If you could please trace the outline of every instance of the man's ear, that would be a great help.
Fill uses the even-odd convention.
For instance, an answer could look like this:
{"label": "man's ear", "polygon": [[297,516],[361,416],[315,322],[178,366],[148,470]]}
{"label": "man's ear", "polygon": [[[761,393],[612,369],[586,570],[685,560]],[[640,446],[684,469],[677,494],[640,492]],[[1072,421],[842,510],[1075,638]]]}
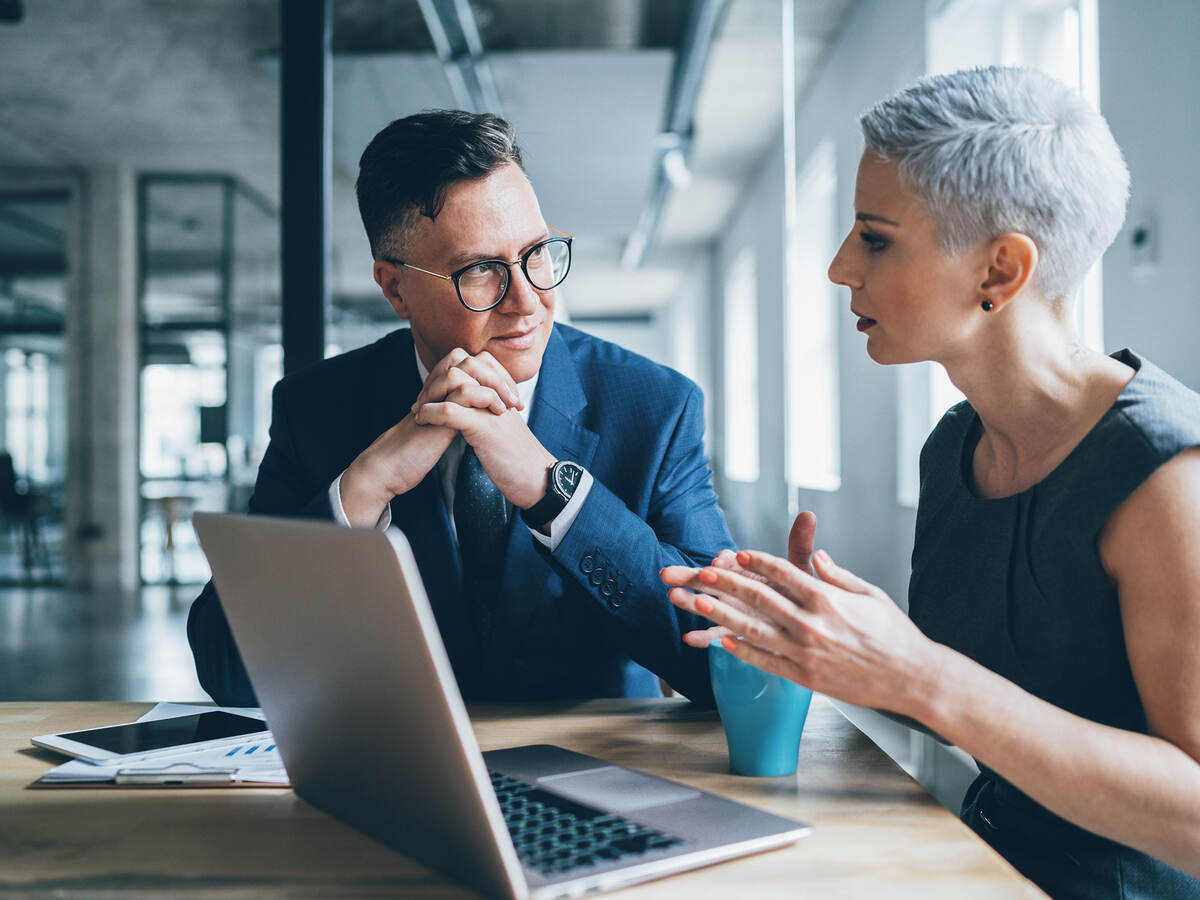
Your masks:
{"label": "man's ear", "polygon": [[989,243],[986,257],[987,272],[979,288],[981,300],[990,302],[992,309],[999,310],[1029,285],[1040,258],[1036,243],[1027,235],[1017,232],[1009,232],[998,237]]}
{"label": "man's ear", "polygon": [[373,270],[374,279],[381,289],[383,294],[396,313],[399,318],[407,320],[410,316],[407,304],[400,287],[400,274],[399,267],[384,260],[375,260]]}

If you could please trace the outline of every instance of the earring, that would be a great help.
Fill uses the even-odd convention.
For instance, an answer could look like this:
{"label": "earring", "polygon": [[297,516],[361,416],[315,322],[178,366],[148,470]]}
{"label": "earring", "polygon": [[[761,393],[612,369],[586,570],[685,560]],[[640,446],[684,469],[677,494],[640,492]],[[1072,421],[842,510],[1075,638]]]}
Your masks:
{"label": "earring", "polygon": [[986,299],[981,302],[981,307],[983,311],[988,312],[992,311],[993,307],[993,303],[989,300]]}

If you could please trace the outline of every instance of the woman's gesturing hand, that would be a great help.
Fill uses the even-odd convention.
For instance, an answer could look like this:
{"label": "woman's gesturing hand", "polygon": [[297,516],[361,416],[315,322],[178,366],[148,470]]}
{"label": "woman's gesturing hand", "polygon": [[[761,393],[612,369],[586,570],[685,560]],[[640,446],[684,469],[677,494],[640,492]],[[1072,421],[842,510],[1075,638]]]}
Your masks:
{"label": "woman's gesturing hand", "polygon": [[[817,521],[815,514],[810,511],[802,511],[797,516],[789,533],[788,559],[795,566],[811,574],[813,570],[812,557]],[[693,647],[706,648],[711,643],[731,634],[730,630],[722,626],[715,626],[711,628],[687,632],[683,637],[684,642]],[[744,569],[737,561],[737,554],[732,550],[727,549],[722,551],[712,561],[711,566],[745,575],[750,578],[765,582],[765,577]],[[752,609],[743,605],[734,604],[742,611],[750,615],[756,615]]]}
{"label": "woman's gesturing hand", "polygon": [[828,695],[852,703],[913,715],[935,674],[936,648],[882,590],[840,567],[822,550],[812,557],[818,579],[786,560],[758,551],[740,551],[735,558],[741,572],[712,566],[699,569],[677,566],[664,568],[661,579],[669,586],[672,604],[706,617],[743,640],[723,637],[723,646],[739,658]]}

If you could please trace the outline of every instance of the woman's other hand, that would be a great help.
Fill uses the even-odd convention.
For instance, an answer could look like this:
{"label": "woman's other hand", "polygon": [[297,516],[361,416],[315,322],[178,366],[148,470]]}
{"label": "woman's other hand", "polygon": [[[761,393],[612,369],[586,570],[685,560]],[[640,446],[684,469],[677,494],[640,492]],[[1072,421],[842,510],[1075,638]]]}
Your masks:
{"label": "woman's other hand", "polygon": [[880,708],[907,715],[915,713],[931,679],[936,678],[936,645],[924,636],[884,591],[836,565],[823,550],[812,557],[819,580],[792,563],[758,551],[742,551],[735,557],[741,572],[709,566],[700,570],[674,566],[664,572],[664,582],[674,586],[669,599],[680,608],[708,617],[731,634],[722,636],[723,646],[737,657],[830,696],[858,705]]}
{"label": "woman's other hand", "polygon": [[[795,566],[813,575],[812,556],[817,520],[815,514],[810,511],[801,511],[792,524],[789,536],[788,559]],[[693,647],[704,648],[726,636],[732,635],[729,629],[722,626],[688,632],[683,637],[684,642]],[[738,573],[757,580],[766,581],[763,577],[742,568],[737,561],[737,555],[734,550],[724,549],[710,563],[713,567]],[[755,614],[750,608],[745,607],[741,610],[749,615]]]}

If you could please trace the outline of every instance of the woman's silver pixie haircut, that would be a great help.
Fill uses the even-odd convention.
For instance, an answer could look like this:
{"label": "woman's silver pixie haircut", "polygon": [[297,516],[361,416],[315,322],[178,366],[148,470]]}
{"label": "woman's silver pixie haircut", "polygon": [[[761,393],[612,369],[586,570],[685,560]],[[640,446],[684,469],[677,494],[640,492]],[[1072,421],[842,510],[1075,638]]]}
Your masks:
{"label": "woman's silver pixie haircut", "polygon": [[867,149],[897,164],[901,180],[917,195],[933,221],[941,248],[954,255],[1007,232],[1024,233],[1037,244],[1040,258],[1033,285],[1048,299],[1069,299],[1089,269],[1113,241],[1124,220],[1130,175],[1105,119],[1075,91],[1038,70],[992,66],[927,77],[876,104],[860,117]]}

